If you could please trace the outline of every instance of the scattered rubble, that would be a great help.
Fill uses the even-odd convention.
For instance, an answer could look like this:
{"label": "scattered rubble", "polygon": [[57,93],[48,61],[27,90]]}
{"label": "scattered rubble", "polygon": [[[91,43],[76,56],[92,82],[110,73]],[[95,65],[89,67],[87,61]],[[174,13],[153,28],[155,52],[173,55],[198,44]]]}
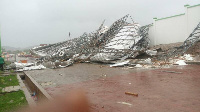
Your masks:
{"label": "scattered rubble", "polygon": [[155,50],[147,50],[146,53],[151,56],[153,56],[157,55],[157,50],[153,49]]}
{"label": "scattered rubble", "polygon": [[194,60],[193,56],[192,58],[190,54],[185,54],[184,57],[186,61],[193,61]]}
{"label": "scattered rubble", "polygon": [[128,64],[130,62],[128,61],[124,61],[124,62],[113,64],[115,65],[110,65],[110,67],[120,67]]}
{"label": "scattered rubble", "polygon": [[200,55],[200,41],[199,41],[196,43],[190,48],[186,51],[186,54],[196,55],[196,56]]}
{"label": "scattered rubble", "polygon": [[40,65],[36,66],[24,67],[25,68],[18,70],[20,71],[21,70],[25,71],[32,70],[38,70],[45,69],[47,68],[42,65]]}
{"label": "scattered rubble", "polygon": [[20,63],[16,62],[14,63],[16,67],[16,68],[20,69],[25,67],[29,67],[34,65],[34,63]]}
{"label": "scattered rubble", "polygon": [[23,63],[13,62],[15,63],[11,63],[8,67],[7,65],[6,69],[12,69],[18,71],[24,71],[33,70],[37,70],[46,69],[46,67],[45,66],[41,64],[37,65],[36,63]]}
{"label": "scattered rubble", "polygon": [[134,67],[139,68],[144,67],[142,65],[138,64]]}
{"label": "scattered rubble", "polygon": [[174,64],[181,65],[187,65],[185,62],[185,60],[180,60],[178,61]]}

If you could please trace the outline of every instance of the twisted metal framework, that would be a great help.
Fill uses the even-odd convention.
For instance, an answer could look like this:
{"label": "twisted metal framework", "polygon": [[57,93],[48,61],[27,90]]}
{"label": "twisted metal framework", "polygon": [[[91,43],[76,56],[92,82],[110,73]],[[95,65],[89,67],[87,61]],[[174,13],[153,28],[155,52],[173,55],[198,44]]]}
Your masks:
{"label": "twisted metal framework", "polygon": [[[149,27],[153,24],[149,24],[151,25],[142,26],[139,31],[140,31],[139,35],[141,36],[139,37],[143,37],[139,40],[139,42],[135,44],[137,45],[134,45],[132,49],[136,49],[135,52],[145,52],[149,46],[150,44],[150,39],[148,38],[149,34],[148,35],[149,29]],[[133,52],[132,54],[132,57],[136,57],[136,54],[135,56]]]}
{"label": "twisted metal framework", "polygon": [[[130,16],[126,15],[112,24],[111,27],[106,30],[104,28],[104,20],[103,22],[100,26],[98,30],[89,34],[85,33],[81,36],[78,38],[72,39],[67,41],[61,42],[55,44],[51,44],[47,46],[31,49],[32,52],[36,54],[44,55],[45,58],[49,60],[66,59],[68,59],[72,57],[77,54],[82,54],[89,55],[93,56],[99,53],[106,53],[104,54],[109,55],[114,59],[120,58],[124,59],[130,57],[134,57],[139,54],[139,52],[145,51],[148,47],[150,42],[148,37],[149,25],[141,27],[138,27],[136,23],[128,23],[127,20]],[[127,37],[114,41],[112,40],[118,36],[116,36],[124,27],[128,27],[129,26],[133,27],[135,35],[128,35]],[[112,45],[120,45],[125,46],[130,45],[129,48],[118,49],[114,48],[110,48],[109,49],[108,44],[112,42],[112,43],[116,43]],[[137,38],[139,38],[139,42],[135,42],[136,37]],[[129,43],[133,41],[135,43]],[[126,42],[127,43],[123,43],[125,40]]]}
{"label": "twisted metal framework", "polygon": [[129,16],[129,14],[125,16],[113,23],[109,29],[107,30],[109,31],[107,31],[98,38],[96,43],[94,44],[98,47],[100,46],[104,46],[112,39],[113,39],[116,34],[126,25],[127,25],[127,22],[126,21]]}
{"label": "twisted metal framework", "polygon": [[[135,43],[131,45],[130,48],[126,49],[117,49],[105,48],[105,47],[98,52],[100,53],[104,53],[114,56],[112,57],[121,58],[121,60],[123,60],[127,58],[134,58],[142,52],[145,52],[147,48],[148,48],[150,43],[150,38],[149,40],[148,35],[149,27],[152,25],[148,25],[144,26],[143,25],[140,29],[139,27],[139,31],[138,35],[128,35],[133,37],[130,39],[119,39],[116,41],[125,40],[130,40],[134,41],[136,36],[141,38],[138,42],[133,42]],[[121,44],[125,46],[130,43],[117,43],[117,42],[113,45],[119,45]]]}
{"label": "twisted metal framework", "polygon": [[200,22],[197,26],[189,36],[180,47],[176,47],[173,49],[172,49],[166,54],[160,56],[159,59],[164,60],[168,60],[166,59],[172,58],[176,56],[180,56],[184,54],[186,51],[200,40]]}

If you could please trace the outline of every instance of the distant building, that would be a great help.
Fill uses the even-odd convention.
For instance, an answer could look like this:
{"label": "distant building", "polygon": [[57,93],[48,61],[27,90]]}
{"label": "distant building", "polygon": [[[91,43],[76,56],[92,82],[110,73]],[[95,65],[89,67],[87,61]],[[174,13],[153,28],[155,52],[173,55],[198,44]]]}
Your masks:
{"label": "distant building", "polygon": [[160,18],[154,18],[154,22],[152,26],[150,27],[149,32],[149,37],[151,41],[151,45],[167,44],[180,42],[184,42],[189,36],[196,27],[200,22],[200,4],[196,4],[198,5],[189,6],[191,5],[185,5],[185,13],[172,16],[168,17]]}
{"label": "distant building", "polygon": [[47,46],[49,44],[40,44],[40,46]]}

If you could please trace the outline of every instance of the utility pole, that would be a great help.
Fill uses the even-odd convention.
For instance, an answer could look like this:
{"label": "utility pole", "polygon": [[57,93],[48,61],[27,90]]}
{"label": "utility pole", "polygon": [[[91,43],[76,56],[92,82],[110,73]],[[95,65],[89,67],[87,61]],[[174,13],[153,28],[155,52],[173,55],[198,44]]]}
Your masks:
{"label": "utility pole", "polygon": [[16,60],[17,56],[17,53],[15,53],[15,62],[17,62],[17,58]]}
{"label": "utility pole", "polygon": [[69,39],[72,39],[70,38],[71,34],[69,31],[69,33]]}

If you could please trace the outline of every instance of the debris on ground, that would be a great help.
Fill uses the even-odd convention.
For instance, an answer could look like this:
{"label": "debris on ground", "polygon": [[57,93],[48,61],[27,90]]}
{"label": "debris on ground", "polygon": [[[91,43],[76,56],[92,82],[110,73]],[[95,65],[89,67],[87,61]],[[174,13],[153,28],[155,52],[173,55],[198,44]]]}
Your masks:
{"label": "debris on ground", "polygon": [[131,103],[123,102],[117,102],[117,103],[125,105],[132,106],[132,104]]}
{"label": "debris on ground", "polygon": [[194,60],[193,56],[192,58],[190,54],[186,54],[183,56],[186,61],[193,61]]}
{"label": "debris on ground", "polygon": [[161,72],[173,73],[182,74],[182,72],[170,71],[163,71]]}
{"label": "debris on ground", "polygon": [[155,50],[147,50],[146,53],[147,54],[151,56],[153,56],[157,55],[157,50],[153,49]]}
{"label": "debris on ground", "polygon": [[130,95],[132,95],[138,97],[138,94],[137,93],[125,92],[125,94]]}
{"label": "debris on ground", "polygon": [[25,71],[32,70],[38,70],[45,69],[47,68],[42,65],[40,65],[36,66],[24,67],[23,69],[19,69],[19,72],[21,70]]}
{"label": "debris on ground", "polygon": [[142,65],[138,64],[134,67],[139,68],[144,67]]}
{"label": "debris on ground", "polygon": [[111,65],[109,66],[111,67],[121,67],[126,65],[130,62],[129,61],[125,61],[123,62],[118,63]]}
{"label": "debris on ground", "polygon": [[16,67],[16,68],[20,69],[25,67],[29,67],[34,65],[34,63],[20,63],[16,62],[14,63]]}
{"label": "debris on ground", "polygon": [[174,64],[181,65],[187,65],[185,62],[185,60],[180,60],[178,61]]}

